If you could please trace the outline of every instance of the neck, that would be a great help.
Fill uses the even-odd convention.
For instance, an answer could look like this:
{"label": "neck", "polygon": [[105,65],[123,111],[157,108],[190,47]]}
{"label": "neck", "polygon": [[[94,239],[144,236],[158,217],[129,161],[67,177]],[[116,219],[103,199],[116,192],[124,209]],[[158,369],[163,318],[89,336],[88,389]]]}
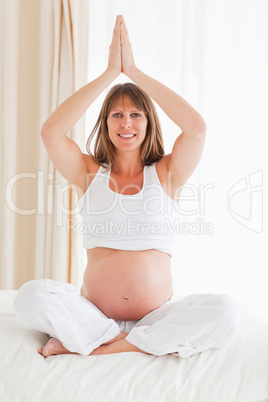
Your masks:
{"label": "neck", "polygon": [[125,153],[125,154],[117,158],[115,163],[112,167],[112,171],[123,176],[130,177],[134,176],[138,174],[142,171],[143,171],[143,166],[140,159],[140,155],[137,156],[139,157],[131,157]]}

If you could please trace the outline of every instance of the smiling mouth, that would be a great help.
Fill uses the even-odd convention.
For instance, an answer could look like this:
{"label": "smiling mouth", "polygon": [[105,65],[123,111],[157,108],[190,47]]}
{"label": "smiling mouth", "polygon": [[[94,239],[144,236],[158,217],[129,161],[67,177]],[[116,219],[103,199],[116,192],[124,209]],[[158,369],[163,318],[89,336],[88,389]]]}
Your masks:
{"label": "smiling mouth", "polygon": [[133,138],[137,135],[135,134],[123,134],[125,135],[121,134],[117,134],[122,138],[129,139],[129,138]]}

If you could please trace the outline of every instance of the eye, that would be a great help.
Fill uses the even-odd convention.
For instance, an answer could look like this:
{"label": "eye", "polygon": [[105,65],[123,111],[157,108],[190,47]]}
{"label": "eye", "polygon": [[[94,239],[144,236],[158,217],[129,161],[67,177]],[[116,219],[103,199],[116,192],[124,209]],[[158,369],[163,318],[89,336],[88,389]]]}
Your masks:
{"label": "eye", "polygon": [[113,116],[114,117],[116,118],[121,117],[121,113],[114,113]]}
{"label": "eye", "polygon": [[141,117],[141,114],[137,113],[133,113],[132,116],[135,117]]}

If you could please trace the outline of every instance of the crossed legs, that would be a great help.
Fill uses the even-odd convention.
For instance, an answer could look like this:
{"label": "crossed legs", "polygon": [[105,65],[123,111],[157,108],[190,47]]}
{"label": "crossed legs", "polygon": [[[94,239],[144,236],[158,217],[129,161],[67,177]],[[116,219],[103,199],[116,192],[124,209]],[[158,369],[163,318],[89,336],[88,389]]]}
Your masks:
{"label": "crossed legs", "polygon": [[[120,334],[110,341],[103,344],[91,352],[88,356],[94,355],[109,354],[134,351],[135,352],[139,352],[147,354],[147,353],[128,342],[125,338],[128,334],[122,331],[121,330]],[[48,341],[46,345],[42,348],[38,349],[38,353],[39,353],[45,357],[48,357],[53,355],[64,354],[76,354],[78,353],[71,352],[66,349],[58,339],[52,337]]]}
{"label": "crossed legs", "polygon": [[14,303],[14,308],[18,316],[25,326],[52,335],[44,347],[37,351],[45,357],[60,354],[74,353],[86,356],[90,355],[109,354],[134,351],[158,356],[172,354],[185,358],[205,350],[224,347],[239,327],[241,318],[238,308],[231,299],[223,295],[191,295],[179,301],[168,303],[153,311],[137,322],[133,322],[134,326],[128,325],[128,333],[121,331],[118,323],[107,317],[95,306],[79,294],[74,286],[49,280],[37,280],[25,283],[20,289]]}

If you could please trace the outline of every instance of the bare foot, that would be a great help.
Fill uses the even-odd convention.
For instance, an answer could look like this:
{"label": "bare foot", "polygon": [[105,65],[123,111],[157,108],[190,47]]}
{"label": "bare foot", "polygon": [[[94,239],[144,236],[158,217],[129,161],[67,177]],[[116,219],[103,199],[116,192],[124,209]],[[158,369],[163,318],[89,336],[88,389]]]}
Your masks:
{"label": "bare foot", "polygon": [[49,339],[47,343],[43,348],[39,348],[38,350],[38,354],[39,353],[45,357],[48,357],[53,355],[64,354],[76,354],[72,352],[71,352],[64,347],[61,342],[57,339],[52,337],[52,338]]}
{"label": "bare foot", "polygon": [[[79,354],[77,353],[71,352],[64,347],[61,342],[57,339],[52,337],[51,339],[50,337],[46,345],[42,348],[38,348],[38,353],[44,356],[44,357],[48,357],[53,355],[66,354]],[[109,345],[112,343],[116,342],[125,338],[128,334],[122,331],[121,330],[120,334],[111,340],[103,344],[104,345]]]}

